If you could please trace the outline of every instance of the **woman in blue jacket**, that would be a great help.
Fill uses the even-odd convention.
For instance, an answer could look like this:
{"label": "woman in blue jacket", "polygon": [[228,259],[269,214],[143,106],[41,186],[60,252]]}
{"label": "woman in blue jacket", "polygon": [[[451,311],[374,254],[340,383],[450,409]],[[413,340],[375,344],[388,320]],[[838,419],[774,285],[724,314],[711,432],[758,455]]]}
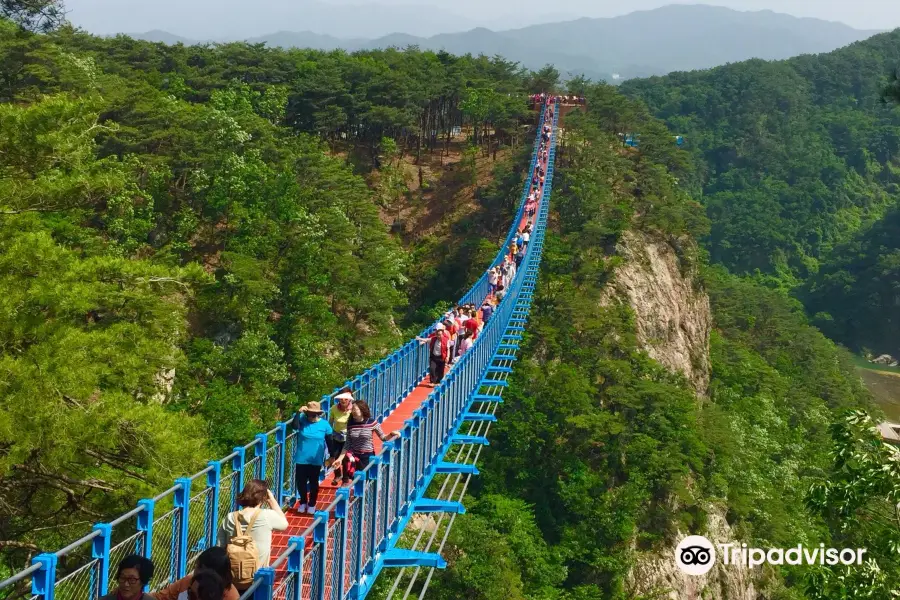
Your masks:
{"label": "woman in blue jacket", "polygon": [[319,402],[311,402],[300,408],[293,420],[293,426],[297,433],[297,439],[294,456],[296,483],[299,503],[298,512],[311,514],[315,514],[319,487],[319,478],[325,458],[326,442],[326,436],[333,434],[333,429],[327,420],[321,418],[323,413]]}

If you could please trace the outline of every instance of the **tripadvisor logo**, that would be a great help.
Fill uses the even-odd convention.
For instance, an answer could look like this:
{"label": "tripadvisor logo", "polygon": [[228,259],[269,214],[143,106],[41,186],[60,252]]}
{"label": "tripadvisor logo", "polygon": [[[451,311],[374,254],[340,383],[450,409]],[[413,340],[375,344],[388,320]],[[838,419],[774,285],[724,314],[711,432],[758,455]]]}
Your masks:
{"label": "tripadvisor logo", "polygon": [[741,565],[753,568],[764,564],[775,565],[826,565],[833,566],[839,563],[845,565],[861,565],[866,549],[846,549],[826,548],[823,543],[816,547],[806,547],[801,544],[788,549],[778,548],[765,549],[749,547],[746,543],[741,544],[731,543],[715,545],[703,536],[688,536],[679,543],[675,550],[675,565],[683,572],[690,575],[703,575],[712,569],[716,562],[718,548],[724,566]]}
{"label": "tripadvisor logo", "polygon": [[714,567],[716,559],[716,551],[711,542],[706,538],[702,536],[688,536],[679,543],[675,551],[675,558],[676,564],[680,570],[690,575],[703,575]]}

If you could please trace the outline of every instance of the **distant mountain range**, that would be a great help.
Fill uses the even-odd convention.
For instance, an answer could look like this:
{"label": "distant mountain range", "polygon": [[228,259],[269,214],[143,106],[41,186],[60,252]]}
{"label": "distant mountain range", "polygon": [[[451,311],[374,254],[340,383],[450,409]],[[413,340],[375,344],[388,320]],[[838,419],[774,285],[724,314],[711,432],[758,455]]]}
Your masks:
{"label": "distant mountain range", "polygon": [[[284,31],[246,39],[250,43],[265,42],[273,46],[355,50],[416,45],[423,49],[445,50],[454,54],[475,54],[500,55],[534,69],[551,62],[567,75],[583,74],[594,79],[614,81],[684,70],[702,69],[753,58],[782,59],[802,54],[827,52],[879,33],[874,30],[858,30],[844,24],[809,18],[799,18],[770,11],[745,12],[705,5],[674,5],[613,18],[586,18],[500,31],[478,28],[459,33],[447,33],[426,37],[395,33],[373,39],[343,39],[310,31]],[[198,43],[161,31],[153,31],[142,34],[130,34],[135,38],[171,43]],[[232,41],[221,37],[216,41]]]}

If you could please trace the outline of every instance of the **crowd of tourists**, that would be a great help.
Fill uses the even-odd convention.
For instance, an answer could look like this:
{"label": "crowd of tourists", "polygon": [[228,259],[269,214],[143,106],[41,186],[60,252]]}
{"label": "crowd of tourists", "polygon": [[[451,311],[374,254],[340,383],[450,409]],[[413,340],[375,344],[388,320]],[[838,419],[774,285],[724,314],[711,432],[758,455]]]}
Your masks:
{"label": "crowd of tourists", "polygon": [[[291,423],[298,434],[294,459],[297,493],[294,509],[302,513],[314,514],[317,509],[320,481],[323,469],[332,468],[334,485],[347,485],[358,471],[366,469],[375,453],[374,435],[384,442],[399,438],[399,431],[385,433],[364,400],[354,398],[351,388],[345,388],[334,397],[335,402],[325,415],[319,402],[312,402],[301,408]],[[526,217],[518,228],[502,261],[487,271],[488,294],[480,306],[473,303],[456,306],[447,312],[427,337],[416,337],[420,344],[427,345],[429,358],[429,374],[426,386],[435,387],[441,383],[447,371],[453,368],[471,348],[503,299],[524,260],[532,232],[536,212],[544,187],[552,132],[553,106],[547,103],[546,123],[542,128],[537,163],[531,179],[525,206]]]}
{"label": "crowd of tourists", "polygon": [[127,556],[118,564],[115,579],[116,589],[100,600],[236,600],[251,586],[258,568],[270,566],[273,531],[285,531],[288,527],[288,521],[277,500],[263,480],[250,480],[237,497],[238,510],[226,515],[219,527],[218,537],[219,545],[208,548],[197,556],[192,573],[155,592],[144,593],[153,578],[155,567],[150,559],[137,555]]}
{"label": "crowd of tourists", "polygon": [[[237,600],[251,585],[258,568],[270,566],[273,532],[287,530],[289,523],[277,499],[265,481],[255,479],[248,482],[236,499],[238,510],[228,513],[218,527],[218,545],[205,550],[196,557],[192,573],[153,593],[145,593],[153,578],[154,564],[150,559],[137,555],[127,556],[119,563],[115,577],[116,589],[100,600]],[[375,453],[374,435],[386,443],[401,436],[398,430],[385,434],[365,400],[354,398],[351,388],[344,388],[334,398],[335,402],[326,413],[319,402],[311,402],[299,409],[291,424],[297,435],[293,459],[296,490],[294,509],[300,513],[313,514],[317,511],[320,481],[323,468],[332,468],[334,485],[346,485],[352,480],[356,471],[366,469]],[[440,384],[448,368],[453,368],[472,347],[504,298],[524,260],[531,237],[535,216],[544,189],[552,128],[547,124],[542,127],[537,163],[531,178],[525,205],[525,214],[501,262],[487,271],[488,294],[480,306],[472,303],[458,306],[447,312],[428,337],[417,338],[421,344],[427,344],[430,358],[428,386],[434,387]],[[545,116],[546,123],[553,123],[553,103],[548,101]]]}
{"label": "crowd of tourists", "polygon": [[531,236],[534,219],[544,187],[552,132],[553,106],[548,104],[535,166],[524,208],[526,217],[514,235],[509,247],[501,262],[487,271],[488,294],[479,309],[473,304],[455,307],[445,315],[428,337],[416,339],[421,343],[429,345],[429,382],[425,384],[433,387],[439,385],[448,369],[453,367],[470,348],[503,299],[524,259]]}
{"label": "crowd of tourists", "polygon": [[552,95],[544,93],[530,95],[530,99],[532,106],[537,106],[545,103],[561,105],[586,105],[586,97],[574,95]]}

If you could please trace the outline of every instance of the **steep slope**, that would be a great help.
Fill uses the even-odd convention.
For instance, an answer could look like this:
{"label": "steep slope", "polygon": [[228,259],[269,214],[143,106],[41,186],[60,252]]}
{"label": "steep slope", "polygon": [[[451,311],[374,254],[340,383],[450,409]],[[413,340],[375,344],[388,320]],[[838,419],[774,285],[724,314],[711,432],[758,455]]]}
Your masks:
{"label": "steep slope", "polygon": [[635,313],[635,324],[638,341],[649,356],[673,372],[683,374],[699,396],[707,395],[710,377],[709,340],[712,318],[708,297],[698,284],[697,259],[694,240],[689,237],[669,240],[661,239],[644,232],[627,231],[623,233],[615,248],[615,254],[623,262],[616,268],[615,276],[607,288],[610,301],[625,300]]}
{"label": "steep slope", "polygon": [[713,259],[738,272],[760,271],[801,279],[816,270],[818,261],[837,244],[847,240],[869,219],[881,217],[898,187],[895,162],[900,145],[900,110],[879,100],[886,77],[900,62],[900,31],[878,36],[826,55],[800,57],[781,62],[748,61],[703,72],[683,73],[627,83],[622,91],[642,99],[675,131],[686,136],[687,144],[705,168],[695,184],[701,187],[713,226],[709,244]]}
{"label": "steep slope", "polygon": [[[525,353],[516,368],[481,476],[444,552],[450,567],[434,574],[430,598],[608,598],[663,597],[671,599],[834,598],[807,583],[829,581],[841,571],[809,573],[801,570],[766,572],[720,566],[703,578],[686,577],[672,566],[671,551],[684,534],[704,534],[717,542],[760,543],[762,547],[795,546],[797,538],[827,542],[840,533],[806,505],[806,490],[830,467],[828,426],[845,408],[869,405],[849,358],[807,323],[798,307],[781,295],[707,266],[694,241],[705,232],[701,209],[680,185],[691,166],[663,127],[607,86],[588,88],[589,117],[570,120],[556,170],[561,182],[554,190],[554,231],[548,238]],[[630,119],[642,132],[641,152],[623,148],[616,138],[617,120]],[[864,590],[885,592],[894,572]],[[705,398],[697,395],[707,368],[709,378]],[[878,556],[886,568],[893,569],[889,553]],[[676,335],[669,335],[669,322],[675,322]]]}
{"label": "steep slope", "polygon": [[[775,278],[775,283],[789,288],[809,282],[801,294],[818,324],[836,339],[858,350],[865,347],[877,352],[897,351],[892,318],[898,276],[892,262],[896,246],[893,235],[900,180],[900,108],[880,100],[887,76],[900,65],[900,31],[894,31],[825,55],[800,57],[781,62],[748,61],[698,73],[682,73],[625,84],[623,91],[646,101],[653,111],[684,137],[704,169],[695,185],[702,189],[713,230],[707,242],[712,258],[738,273],[760,272]],[[888,211],[888,221],[872,226]]]}
{"label": "steep slope", "polygon": [[900,305],[900,209],[894,207],[880,220],[863,230],[849,242],[837,246],[819,270],[801,290],[800,295],[815,321],[824,332],[857,352],[864,353],[900,355],[900,320],[897,309]]}
{"label": "steep slope", "polygon": [[[37,548],[63,547],[93,523],[120,514],[139,497],[153,496],[173,479],[252,437],[299,404],[319,398],[353,372],[385,356],[403,337],[400,326],[416,327],[423,298],[406,250],[381,217],[407,189],[400,180],[380,185],[400,154],[445,162],[444,145],[415,139],[408,121],[392,122],[396,115],[428,124],[433,117],[444,141],[457,126],[489,128],[458,108],[468,79],[497,90],[521,90],[525,77],[501,62],[454,59],[452,75],[436,56],[414,51],[359,55],[289,52],[241,44],[192,48],[142,42],[124,37],[100,38],[66,29],[50,35],[31,35],[0,19],[0,190],[0,286],[6,291],[0,304],[0,542],[0,571],[7,574],[23,567]],[[504,95],[490,133],[481,133],[475,151],[509,145],[510,135],[531,122],[525,105]],[[472,240],[497,230],[490,217],[503,216],[511,203],[501,186],[470,209]],[[450,287],[469,284],[482,274],[460,258]],[[486,153],[474,166],[482,169],[480,183],[489,188],[491,156]],[[484,241],[497,250],[499,233]],[[334,120],[334,108],[343,111],[344,122]],[[60,567],[69,571],[78,556]],[[461,231],[457,247],[469,241]],[[318,101],[332,109],[323,115]]]}

